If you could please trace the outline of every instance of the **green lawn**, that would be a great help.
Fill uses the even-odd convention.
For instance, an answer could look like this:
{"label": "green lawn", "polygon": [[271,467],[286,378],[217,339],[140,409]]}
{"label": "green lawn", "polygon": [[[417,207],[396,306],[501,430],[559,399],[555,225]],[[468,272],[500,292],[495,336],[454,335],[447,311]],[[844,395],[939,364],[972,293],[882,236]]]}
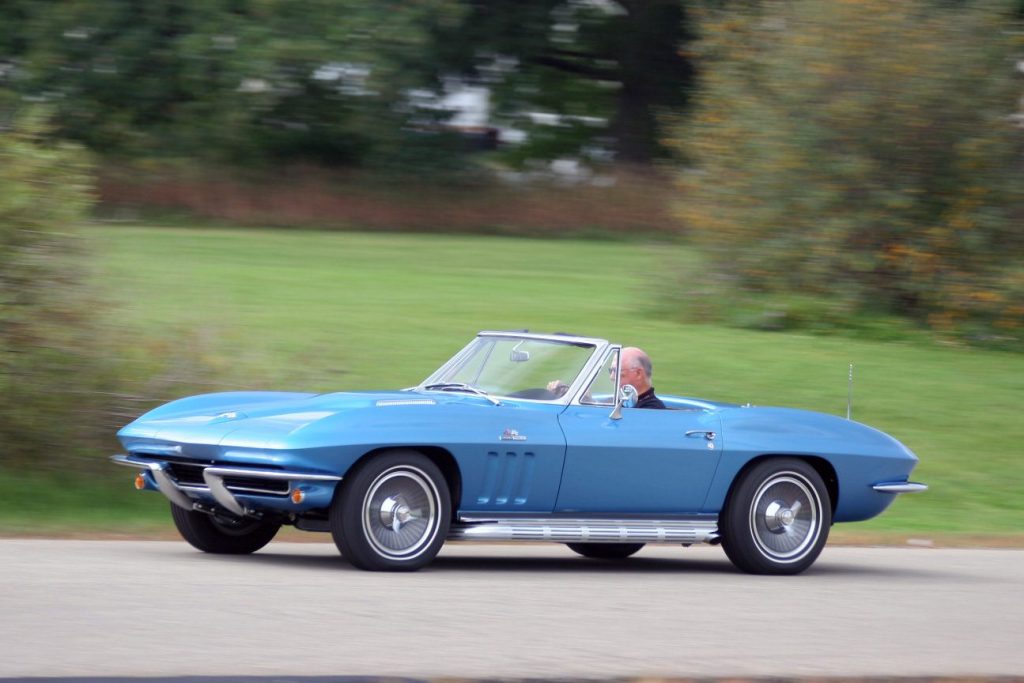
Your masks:
{"label": "green lawn", "polygon": [[[153,385],[156,399],[205,388],[340,390],[407,386],[418,382],[480,329],[524,328],[601,336],[648,349],[655,362],[655,384],[659,392],[845,413],[848,363],[855,363],[854,418],[894,434],[922,458],[914,478],[932,486],[927,494],[903,497],[880,519],[848,527],[851,531],[884,534],[1024,535],[1024,468],[1020,463],[1024,433],[1019,404],[1024,397],[1024,356],[962,348],[746,331],[684,324],[658,316],[659,300],[673,285],[673,268],[702,269],[700,259],[683,246],[620,242],[292,231],[97,227],[86,231],[96,261],[92,276],[108,304],[100,314],[114,349],[130,340],[133,352],[120,352],[127,373],[144,374],[151,367],[183,382]],[[71,496],[63,513],[30,519],[11,503],[0,504],[0,529],[28,530],[41,523],[57,527],[75,522],[116,529],[120,521],[92,511],[86,497]],[[112,492],[103,495],[117,511],[163,519],[165,502],[128,503]],[[16,476],[0,480],[0,500],[7,500],[23,482]],[[119,474],[130,489],[130,470]]]}

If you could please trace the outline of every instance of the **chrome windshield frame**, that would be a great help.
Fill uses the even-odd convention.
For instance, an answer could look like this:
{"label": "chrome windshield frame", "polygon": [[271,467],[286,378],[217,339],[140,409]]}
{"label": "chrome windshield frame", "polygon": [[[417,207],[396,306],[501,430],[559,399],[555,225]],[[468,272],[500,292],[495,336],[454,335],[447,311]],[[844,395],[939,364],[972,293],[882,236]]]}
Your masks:
{"label": "chrome windshield frame", "polygon": [[438,383],[454,369],[461,368],[481,340],[492,339],[517,339],[541,341],[578,346],[591,347],[590,355],[562,397],[550,400],[538,399],[527,399],[505,396],[501,394],[489,394],[494,397],[503,400],[560,405],[567,405],[580,394],[598,368],[612,344],[605,339],[568,335],[505,331],[482,331],[455,355],[419,384],[408,390],[420,392],[430,392],[424,388],[432,384]]}
{"label": "chrome windshield frame", "polygon": [[[603,370],[604,363],[613,354],[618,354],[621,359],[621,344],[613,344],[609,343],[605,350],[597,360],[595,367],[591,368],[590,372],[586,373],[586,379],[581,385],[570,403],[576,405],[591,407],[609,408],[608,404],[604,404],[585,402],[582,400],[587,390],[596,379],[598,374]],[[613,406],[619,394],[621,376],[616,372],[613,394]]]}

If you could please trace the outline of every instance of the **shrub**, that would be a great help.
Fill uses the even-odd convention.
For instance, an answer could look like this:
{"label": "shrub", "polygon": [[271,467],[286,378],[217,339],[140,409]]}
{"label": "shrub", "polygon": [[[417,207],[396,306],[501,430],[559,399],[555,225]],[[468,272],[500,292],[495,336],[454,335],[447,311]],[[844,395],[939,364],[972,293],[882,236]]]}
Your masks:
{"label": "shrub", "polygon": [[705,75],[698,109],[678,129],[677,144],[692,164],[679,181],[685,193],[677,212],[734,291],[830,298],[839,309],[856,314],[900,315],[944,333],[1020,344],[1024,318],[1015,291],[1024,244],[1020,225],[1024,171],[1021,165],[1022,129],[1014,120],[1022,87],[1014,79],[1014,53],[1022,48],[1021,33],[1014,32],[1008,3],[965,3],[947,7],[916,0],[899,4],[876,0],[799,0],[759,3],[753,11],[705,12],[701,58]]}
{"label": "shrub", "polygon": [[89,165],[77,147],[47,142],[44,115],[38,111],[20,115],[0,131],[0,458],[4,464],[32,463],[38,456],[66,453],[79,443],[92,421],[94,402],[84,399],[81,391],[104,381],[96,360],[94,335],[89,319],[86,295],[81,291],[77,241],[69,230],[83,219],[91,203]]}

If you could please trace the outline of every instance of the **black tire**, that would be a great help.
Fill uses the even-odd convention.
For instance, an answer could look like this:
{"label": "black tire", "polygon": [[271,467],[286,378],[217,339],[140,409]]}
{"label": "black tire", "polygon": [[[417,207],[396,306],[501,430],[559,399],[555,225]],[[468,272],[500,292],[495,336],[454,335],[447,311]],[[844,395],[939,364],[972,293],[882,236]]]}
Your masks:
{"label": "black tire", "polygon": [[188,511],[172,503],[170,507],[175,525],[183,538],[194,547],[204,552],[220,554],[250,554],[262,548],[272,540],[281,527],[280,523],[261,520],[239,518],[237,522],[224,520],[196,511]]}
{"label": "black tire", "polygon": [[333,538],[342,555],[357,568],[376,571],[411,571],[419,569],[433,560],[447,537],[451,516],[451,504],[448,484],[438,467],[422,453],[410,450],[396,450],[383,453],[367,461],[343,480],[330,511],[330,526]]}
{"label": "black tire", "polygon": [[745,572],[756,574],[798,574],[812,565],[825,545],[831,524],[831,503],[827,489],[821,477],[813,467],[804,461],[793,458],[773,458],[759,463],[742,475],[729,496],[721,520],[722,544],[727,555],[736,567]]}
{"label": "black tire", "polygon": [[588,558],[614,560],[628,558],[643,548],[645,544],[641,543],[567,543],[566,545],[572,550],[580,555]]}

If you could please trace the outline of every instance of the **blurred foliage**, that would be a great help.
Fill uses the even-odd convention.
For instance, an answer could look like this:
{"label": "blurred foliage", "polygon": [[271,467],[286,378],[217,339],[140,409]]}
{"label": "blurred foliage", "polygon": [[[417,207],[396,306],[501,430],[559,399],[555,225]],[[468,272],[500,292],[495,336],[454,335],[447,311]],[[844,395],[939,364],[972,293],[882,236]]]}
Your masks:
{"label": "blurred foliage", "polygon": [[356,164],[385,155],[386,149],[438,145],[438,136],[408,135],[409,112],[403,106],[406,90],[422,81],[423,68],[414,68],[422,56],[424,18],[447,14],[451,1],[435,0],[402,5],[342,0],[297,3],[280,0],[212,0],[202,3],[177,0],[58,0],[42,3],[16,2],[0,14],[7,27],[17,26],[25,39],[0,42],[10,66],[6,85],[27,98],[42,100],[54,107],[60,133],[106,155],[136,157],[217,158],[240,163],[297,159],[336,164]]}
{"label": "blurred foliage", "polygon": [[[534,133],[517,153],[550,158],[596,144],[618,153],[621,160],[647,162],[659,152],[657,111],[680,104],[692,73],[679,47],[686,36],[682,4],[676,0],[622,0],[618,3],[548,0],[523,3],[510,0],[423,0],[416,2],[349,0],[211,0],[201,3],[184,0],[6,0],[0,8],[0,86],[55,107],[60,133],[107,155],[200,157],[239,162],[293,160],[347,166],[365,164],[428,168],[466,162],[475,145],[446,125],[445,93],[466,84],[492,89],[498,118]],[[554,123],[531,125],[529,113],[542,112],[554,117]]]}
{"label": "blurred foliage", "polygon": [[[694,75],[685,45],[691,38],[685,4],[679,0],[618,0],[614,3],[579,0],[463,0],[458,20],[432,27],[438,63],[442,70],[492,88],[496,118],[528,133],[526,143],[509,151],[506,157],[519,161],[579,154],[581,148],[600,160],[603,153],[620,162],[645,164],[667,153],[661,142],[659,114],[684,106]],[[527,114],[540,111],[554,116],[536,123]]]}
{"label": "blurred foliage", "polygon": [[[711,257],[713,276],[704,278],[703,296],[687,296],[692,312],[730,311],[723,301],[772,301],[776,310],[755,318],[754,327],[798,327],[808,300],[828,303],[807,318],[838,326],[865,316],[894,315],[910,318],[942,333],[1015,346],[1024,342],[1024,292],[1022,212],[1024,130],[1016,119],[1022,88],[1013,71],[1024,44],[1009,2],[950,3],[798,0],[712,8],[701,12],[703,40],[699,47],[703,74],[699,108],[678,130],[675,140],[692,165],[682,176],[678,215]],[[712,297],[718,306],[699,306]]]}
{"label": "blurred foliage", "polygon": [[632,172],[636,167],[601,173],[601,184],[577,180],[504,183],[475,178],[473,174],[435,173],[413,177],[363,170],[281,165],[273,169],[256,167],[243,174],[214,164],[181,168],[174,165],[108,164],[99,170],[98,187],[103,201],[96,213],[99,218],[195,227],[215,225],[316,228],[322,230],[498,234],[553,237],[569,235],[621,240],[654,237],[677,240],[681,235],[670,205],[675,196],[674,178],[668,173]]}
{"label": "blurred foliage", "polygon": [[48,134],[44,112],[36,110],[7,115],[8,122],[0,126],[0,458],[5,463],[25,462],[51,451],[66,454],[87,443],[98,407],[95,397],[85,398],[88,392],[100,390],[106,381],[98,357],[98,342],[88,314],[89,300],[79,287],[83,279],[78,240],[65,229],[83,220],[91,204],[89,166],[81,150],[67,143],[54,143]]}

